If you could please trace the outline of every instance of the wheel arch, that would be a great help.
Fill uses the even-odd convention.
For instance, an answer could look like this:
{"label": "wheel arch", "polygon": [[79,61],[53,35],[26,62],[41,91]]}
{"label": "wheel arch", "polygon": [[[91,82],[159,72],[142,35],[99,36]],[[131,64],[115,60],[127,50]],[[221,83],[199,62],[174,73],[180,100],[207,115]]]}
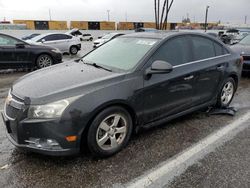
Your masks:
{"label": "wheel arch", "polygon": [[103,104],[97,107],[91,114],[89,119],[86,124],[86,125],[82,131],[81,130],[80,136],[81,134],[80,143],[81,143],[80,147],[83,148],[81,147],[85,144],[89,128],[95,117],[101,112],[105,109],[110,107],[117,106],[124,108],[130,115],[132,119],[133,125],[133,130],[135,130],[137,122],[137,116],[135,111],[132,106],[127,103],[126,101],[120,100],[115,100]]}
{"label": "wheel arch", "polygon": [[34,62],[34,65],[37,66],[37,62],[38,58],[42,55],[46,55],[50,56],[53,62],[54,65],[54,60],[52,55],[50,53],[46,52],[41,52],[37,54],[36,54]]}
{"label": "wheel arch", "polygon": [[239,78],[236,73],[231,73],[231,75],[230,73],[228,77],[230,77],[234,79],[236,86],[236,90],[238,88],[239,80]]}

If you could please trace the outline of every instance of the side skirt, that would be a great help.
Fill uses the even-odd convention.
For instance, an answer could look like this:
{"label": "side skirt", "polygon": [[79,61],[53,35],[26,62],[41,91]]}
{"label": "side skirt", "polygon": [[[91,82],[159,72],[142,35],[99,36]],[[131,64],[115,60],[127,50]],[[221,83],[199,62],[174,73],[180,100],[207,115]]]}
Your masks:
{"label": "side skirt", "polygon": [[212,106],[216,103],[213,101],[211,102],[210,102],[197,106],[181,112],[167,117],[156,121],[154,122],[153,122],[140,126],[139,129],[148,129],[153,127],[158,126],[162,124],[170,121],[177,118],[191,113],[207,107]]}

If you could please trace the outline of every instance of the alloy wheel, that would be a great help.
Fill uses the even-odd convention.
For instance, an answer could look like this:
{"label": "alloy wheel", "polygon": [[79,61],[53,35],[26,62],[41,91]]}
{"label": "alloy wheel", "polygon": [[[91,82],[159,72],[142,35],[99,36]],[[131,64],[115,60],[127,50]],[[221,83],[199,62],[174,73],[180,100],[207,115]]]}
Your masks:
{"label": "alloy wheel", "polygon": [[47,55],[41,55],[38,59],[38,64],[39,68],[44,68],[52,65],[53,63],[52,58]]}
{"label": "alloy wheel", "polygon": [[112,114],[103,120],[100,124],[97,130],[96,137],[96,141],[99,147],[104,150],[111,150],[115,149],[120,146],[123,142],[127,134],[128,128],[128,123],[123,115],[119,114]]}
{"label": "alloy wheel", "polygon": [[222,90],[221,97],[221,103],[224,105],[228,105],[228,103],[232,100],[234,93],[234,84],[230,81],[228,82],[224,85],[224,86]]}

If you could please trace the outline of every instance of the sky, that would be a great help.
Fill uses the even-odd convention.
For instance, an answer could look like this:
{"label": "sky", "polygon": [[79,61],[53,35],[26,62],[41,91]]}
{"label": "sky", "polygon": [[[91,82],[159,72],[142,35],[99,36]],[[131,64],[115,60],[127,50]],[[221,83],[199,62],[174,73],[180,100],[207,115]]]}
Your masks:
{"label": "sky", "polygon": [[[7,20],[19,19],[40,20],[49,20],[49,9],[50,9],[52,20],[57,20],[78,21],[82,20],[87,21],[106,21],[108,18],[107,10],[110,10],[110,20],[118,22],[121,21],[132,21],[136,22],[149,21],[154,21],[154,0],[70,0],[40,0],[42,1],[34,0],[0,0],[0,20],[6,19]],[[238,23],[236,24],[244,23],[245,16],[247,16],[247,23],[250,24],[250,0],[174,0],[174,3],[170,12],[169,19],[172,22],[179,22],[188,15],[192,22],[204,22],[206,5],[210,6],[209,10],[208,21],[213,22],[221,21],[223,23]]]}

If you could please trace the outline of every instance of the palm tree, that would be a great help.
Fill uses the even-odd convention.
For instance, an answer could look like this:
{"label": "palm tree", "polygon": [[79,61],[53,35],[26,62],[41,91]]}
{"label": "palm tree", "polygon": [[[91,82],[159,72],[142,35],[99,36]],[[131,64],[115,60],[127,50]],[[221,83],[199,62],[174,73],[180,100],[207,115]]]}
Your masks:
{"label": "palm tree", "polygon": [[155,17],[156,29],[167,29],[168,16],[171,8],[173,4],[174,0],[164,0],[163,7],[162,5],[161,18],[160,15],[160,3],[161,5],[160,1],[162,0],[154,0]]}
{"label": "palm tree", "polygon": [[157,0],[154,0],[155,16],[156,29],[158,29],[158,24],[157,11]]}
{"label": "palm tree", "polygon": [[171,0],[170,4],[169,5],[169,0],[167,0],[166,13],[165,19],[164,20],[163,29],[167,29],[168,17],[170,10],[173,4],[174,0]]}

